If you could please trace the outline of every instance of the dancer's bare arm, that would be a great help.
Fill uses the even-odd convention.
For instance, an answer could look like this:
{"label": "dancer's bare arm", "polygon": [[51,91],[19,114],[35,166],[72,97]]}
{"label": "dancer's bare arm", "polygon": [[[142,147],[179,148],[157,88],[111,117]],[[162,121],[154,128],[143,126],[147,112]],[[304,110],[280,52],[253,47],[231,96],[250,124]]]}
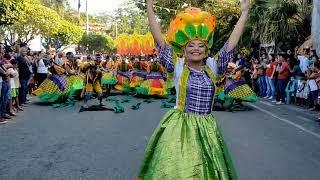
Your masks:
{"label": "dancer's bare arm", "polygon": [[147,0],[147,13],[150,29],[151,32],[153,36],[156,43],[162,47],[165,46],[165,42],[162,36],[162,35],[159,23],[157,21],[153,8],[153,0]]}
{"label": "dancer's bare arm", "polygon": [[241,15],[232,33],[229,38],[229,42],[228,44],[227,51],[231,51],[232,50],[237,46],[241,36],[243,34],[245,27],[245,25],[247,21],[249,13],[250,5],[250,0],[240,0],[241,14]]}

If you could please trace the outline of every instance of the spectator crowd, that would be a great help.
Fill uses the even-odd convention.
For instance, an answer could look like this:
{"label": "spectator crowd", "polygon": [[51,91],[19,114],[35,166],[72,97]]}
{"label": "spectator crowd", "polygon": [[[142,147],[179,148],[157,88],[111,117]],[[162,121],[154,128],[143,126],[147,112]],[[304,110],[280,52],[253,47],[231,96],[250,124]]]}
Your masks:
{"label": "spectator crowd", "polygon": [[[274,103],[278,105],[287,104],[293,104],[305,108],[309,108],[310,111],[314,111],[319,110],[320,100],[320,65],[319,58],[316,53],[316,51],[310,48],[304,48],[302,53],[298,53],[296,48],[294,52],[289,50],[285,53],[280,53],[275,56],[272,54],[262,53],[260,58],[253,57],[245,63],[244,72],[244,76],[250,85],[258,95],[259,97],[271,100]],[[241,63],[241,55],[239,55],[237,61]]]}
{"label": "spectator crowd", "polygon": [[13,46],[6,46],[1,43],[0,52],[0,120],[0,124],[6,123],[8,119],[12,119],[19,111],[23,111],[23,107],[31,102],[31,94],[34,89],[39,85],[48,77],[50,65],[53,61],[58,64],[63,64],[63,53],[58,53],[56,56],[49,52],[34,52],[29,49],[26,45],[21,44],[17,44]]}

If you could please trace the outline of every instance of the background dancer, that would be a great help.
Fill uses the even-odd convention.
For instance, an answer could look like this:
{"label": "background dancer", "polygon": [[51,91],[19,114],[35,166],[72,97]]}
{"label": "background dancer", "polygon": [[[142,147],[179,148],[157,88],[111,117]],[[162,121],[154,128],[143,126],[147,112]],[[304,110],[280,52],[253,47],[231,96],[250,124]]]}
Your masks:
{"label": "background dancer", "polygon": [[88,67],[86,72],[85,81],[85,87],[83,92],[82,93],[81,97],[85,96],[84,97],[84,103],[83,107],[86,108],[88,108],[87,102],[92,98],[93,94],[93,93],[97,93],[98,99],[101,107],[102,106],[103,106],[102,102],[103,96],[102,92],[103,93],[101,84],[102,72],[99,68],[101,61],[102,56],[98,54],[97,56],[96,54],[96,59],[94,62],[88,63]]}

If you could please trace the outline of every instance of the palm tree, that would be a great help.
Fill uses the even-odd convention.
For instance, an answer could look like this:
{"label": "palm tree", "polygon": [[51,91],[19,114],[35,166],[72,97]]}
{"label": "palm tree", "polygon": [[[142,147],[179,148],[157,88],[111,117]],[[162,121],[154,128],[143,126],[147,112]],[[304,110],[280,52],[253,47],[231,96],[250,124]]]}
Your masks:
{"label": "palm tree", "polygon": [[252,39],[257,40],[261,43],[269,43],[274,42],[276,45],[276,51],[279,51],[280,46],[283,46],[287,41],[292,46],[294,46],[301,42],[305,40],[306,37],[310,36],[311,30],[310,20],[311,12],[311,2],[308,0],[255,0],[252,8],[250,20],[250,24],[252,28]]}

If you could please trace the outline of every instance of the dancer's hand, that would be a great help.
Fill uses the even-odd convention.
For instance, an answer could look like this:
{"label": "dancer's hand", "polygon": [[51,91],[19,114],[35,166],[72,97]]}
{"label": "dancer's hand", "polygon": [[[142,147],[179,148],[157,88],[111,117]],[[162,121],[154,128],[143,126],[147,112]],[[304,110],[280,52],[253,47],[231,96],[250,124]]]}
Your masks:
{"label": "dancer's hand", "polygon": [[154,4],[153,0],[146,0],[147,5],[152,5],[153,7],[153,2]]}
{"label": "dancer's hand", "polygon": [[229,43],[227,49],[228,52],[232,51],[238,44],[240,38],[244,31],[245,25],[249,15],[250,4],[250,0],[240,0],[240,6],[242,14],[241,15],[234,29],[229,38]]}
{"label": "dancer's hand", "polygon": [[250,8],[250,0],[240,0],[240,4],[241,12],[248,12]]}

